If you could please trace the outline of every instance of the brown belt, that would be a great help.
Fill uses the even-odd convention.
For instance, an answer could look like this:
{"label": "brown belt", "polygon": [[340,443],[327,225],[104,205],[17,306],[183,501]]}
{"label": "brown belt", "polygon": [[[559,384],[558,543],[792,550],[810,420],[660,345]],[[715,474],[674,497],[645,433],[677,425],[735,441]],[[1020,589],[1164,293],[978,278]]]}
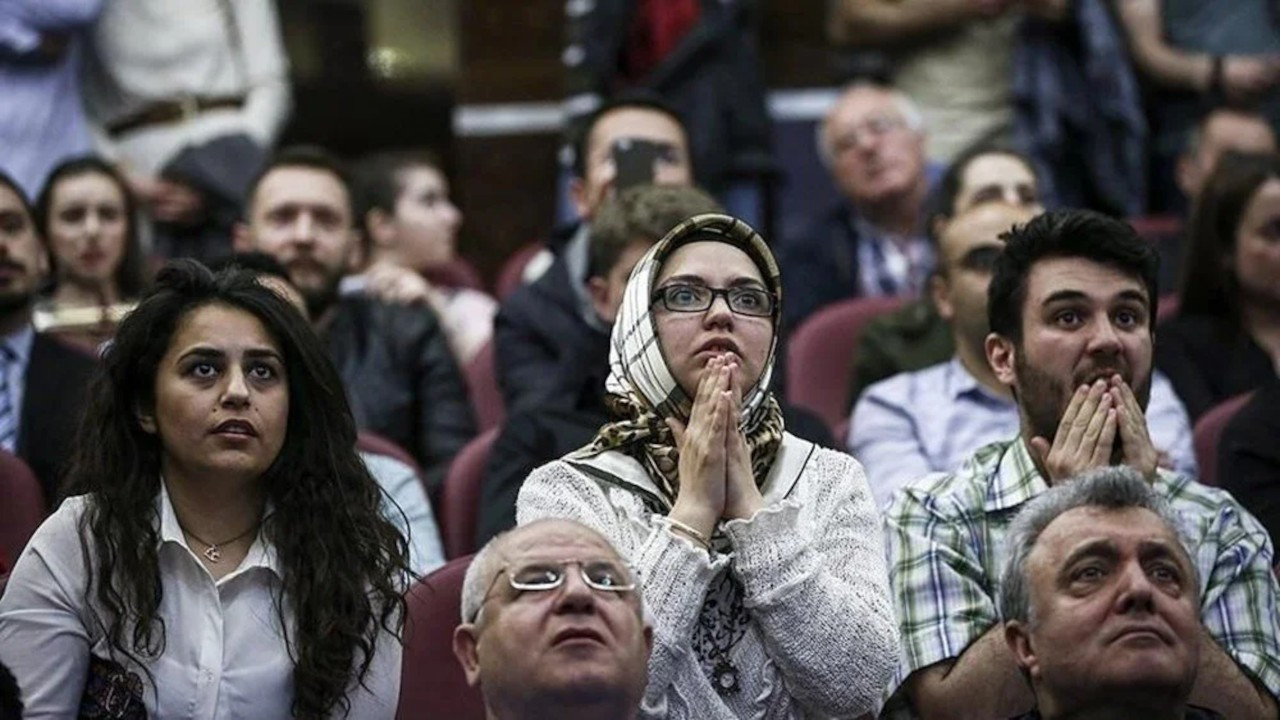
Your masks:
{"label": "brown belt", "polygon": [[110,124],[106,127],[110,135],[117,136],[146,126],[168,124],[189,120],[201,113],[215,109],[240,109],[245,102],[243,96],[200,97],[189,96],[178,100],[156,102],[145,107],[137,112]]}

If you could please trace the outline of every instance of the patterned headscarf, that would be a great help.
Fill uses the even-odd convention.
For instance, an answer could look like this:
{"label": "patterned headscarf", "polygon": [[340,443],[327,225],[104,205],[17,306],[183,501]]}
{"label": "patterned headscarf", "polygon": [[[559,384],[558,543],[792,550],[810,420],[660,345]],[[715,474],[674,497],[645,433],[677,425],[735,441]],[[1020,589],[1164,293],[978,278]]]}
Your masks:
{"label": "patterned headscarf", "polygon": [[668,502],[674,502],[678,488],[678,447],[665,419],[671,417],[687,422],[693,400],[675,379],[658,340],[656,322],[651,312],[652,296],[661,267],[677,249],[689,243],[706,241],[726,243],[745,252],[761,272],[767,289],[775,296],[774,331],[764,367],[757,382],[745,392],[738,422],[750,449],[753,472],[757,485],[764,483],[782,439],[783,423],[780,408],[768,389],[774,368],[781,297],[780,273],[772,254],[762,238],[744,222],[724,214],[702,214],[680,223],[643,256],[631,273],[618,316],[611,334],[610,373],[606,383],[606,403],[613,421],[602,427],[590,444],[574,456],[589,457],[614,448],[627,453],[645,465]]}

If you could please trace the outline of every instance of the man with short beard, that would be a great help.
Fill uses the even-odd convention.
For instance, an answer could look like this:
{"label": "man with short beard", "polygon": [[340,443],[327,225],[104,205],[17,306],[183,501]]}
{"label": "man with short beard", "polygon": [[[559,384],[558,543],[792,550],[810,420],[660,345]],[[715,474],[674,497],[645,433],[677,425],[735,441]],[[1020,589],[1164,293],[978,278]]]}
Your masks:
{"label": "man with short beard", "polygon": [[1054,485],[1094,468],[1123,464],[1140,473],[1182,518],[1194,543],[1204,637],[1191,702],[1234,718],[1275,718],[1280,681],[1280,640],[1276,632],[1277,594],[1272,545],[1261,525],[1226,493],[1160,469],[1143,414],[1150,390],[1157,265],[1156,252],[1124,223],[1086,210],[1046,213],[1011,231],[995,265],[988,293],[987,359],[999,381],[1010,387],[1019,408],[1020,436],[980,448],[958,471],[909,484],[890,502],[886,527],[891,585],[896,597],[905,656],[884,716],[1009,718],[1031,711],[1035,698],[1006,643],[997,601],[1010,523],[1022,505]]}
{"label": "man with short beard", "polygon": [[32,220],[32,208],[14,180],[0,172],[0,448],[24,459],[39,480],[50,510],[60,501],[59,482],[95,363],[91,357],[35,330],[32,325],[33,303],[49,269],[49,259]]}

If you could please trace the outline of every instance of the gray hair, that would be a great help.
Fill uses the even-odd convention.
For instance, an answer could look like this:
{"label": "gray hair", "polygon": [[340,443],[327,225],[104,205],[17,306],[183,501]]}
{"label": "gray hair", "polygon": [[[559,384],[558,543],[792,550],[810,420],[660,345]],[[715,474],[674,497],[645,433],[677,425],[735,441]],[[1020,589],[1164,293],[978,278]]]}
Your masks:
{"label": "gray hair", "polygon": [[1030,586],[1027,576],[1027,561],[1041,534],[1058,517],[1071,510],[1084,507],[1096,507],[1114,510],[1145,509],[1157,515],[1174,533],[1181,549],[1189,561],[1195,588],[1199,587],[1198,572],[1190,550],[1193,546],[1180,518],[1170,505],[1137,470],[1126,466],[1115,466],[1092,471],[1053,487],[1031,500],[1014,519],[1006,542],[1010,551],[1003,571],[999,603],[1004,621],[1014,620],[1031,623]]}
{"label": "gray hair", "polygon": [[835,163],[834,150],[828,141],[826,132],[832,113],[849,93],[861,89],[870,89],[888,93],[902,116],[908,128],[915,132],[923,132],[925,124],[923,116],[915,102],[905,93],[897,88],[863,80],[858,80],[847,85],[840,93],[837,99],[815,128],[815,140],[819,156],[824,166],[829,168]]}

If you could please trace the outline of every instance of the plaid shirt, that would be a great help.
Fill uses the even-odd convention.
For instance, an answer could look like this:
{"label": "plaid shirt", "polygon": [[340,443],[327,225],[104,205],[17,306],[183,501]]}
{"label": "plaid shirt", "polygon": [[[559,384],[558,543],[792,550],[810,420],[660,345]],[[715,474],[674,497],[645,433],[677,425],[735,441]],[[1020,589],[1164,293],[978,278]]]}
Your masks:
{"label": "plaid shirt", "polygon": [[[914,717],[898,688],[915,671],[959,655],[1001,619],[997,605],[1008,527],[1022,505],[1049,487],[1036,468],[1022,439],[993,443],[982,448],[953,475],[934,475],[908,485],[894,497],[887,513],[886,531],[891,590],[894,594],[902,638],[903,655],[883,717]],[[1274,695],[1280,695],[1280,611],[1277,607],[1278,584],[1272,572],[1273,552],[1267,533],[1228,493],[1162,470],[1155,484],[1182,519],[1189,537],[1197,543],[1192,555],[1201,575],[1202,623],[1228,654]]]}

